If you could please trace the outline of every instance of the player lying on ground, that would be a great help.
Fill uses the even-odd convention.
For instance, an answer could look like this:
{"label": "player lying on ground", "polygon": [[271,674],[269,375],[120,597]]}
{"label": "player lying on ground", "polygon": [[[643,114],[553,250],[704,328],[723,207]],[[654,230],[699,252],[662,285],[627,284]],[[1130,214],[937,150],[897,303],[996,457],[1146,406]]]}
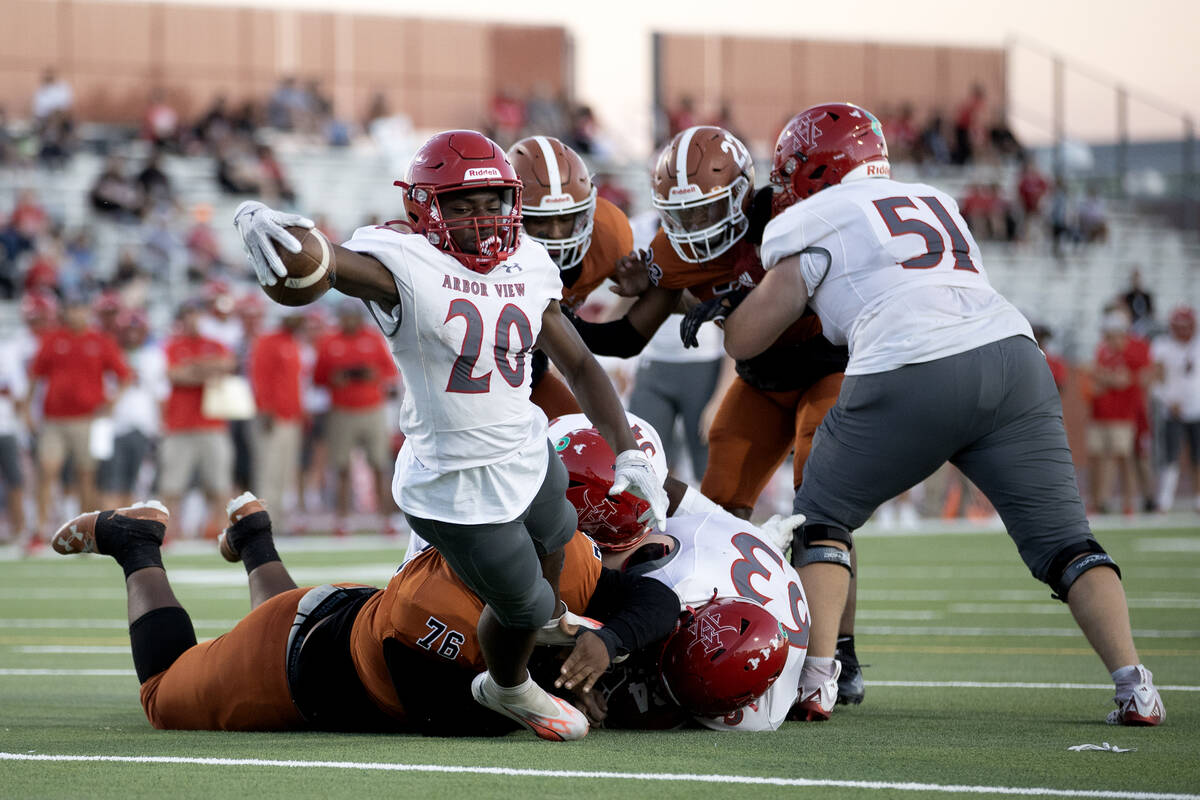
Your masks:
{"label": "player lying on ground", "polygon": [[[799,579],[774,542],[787,541],[803,517],[773,518],[761,530],[729,514],[681,482],[667,478],[670,515],[664,536],[653,533],[643,520],[645,502],[627,493],[611,496],[613,452],[584,415],[575,413],[551,421],[550,433],[571,481],[566,495],[576,509],[581,527],[603,551],[605,564],[627,576],[646,576],[672,588],[690,616],[663,648],[647,648],[604,676],[600,695],[589,698],[588,710],[593,723],[603,722],[608,727],[673,727],[692,715],[699,724],[719,730],[775,730],[785,720],[797,699],[808,636],[808,608]],[[631,414],[632,432],[661,477],[668,471],[660,437],[648,423]],[[409,547],[423,559],[432,548],[415,536]]]}
{"label": "player lying on ground", "polygon": [[[814,603],[809,661],[827,665],[832,676],[837,619],[842,612],[850,571],[851,532],[861,526],[881,503],[916,485],[949,460],[991,500],[1032,574],[1063,600],[1116,683],[1116,708],[1106,720],[1112,724],[1157,725],[1165,718],[1162,702],[1134,646],[1119,569],[1093,537],[1079,494],[1056,385],[1026,319],[988,284],[979,249],[952,198],[931,186],[892,181],[881,123],[862,107],[840,103],[814,106],[793,117],[778,138],[772,175],[779,212],[765,228],[761,253],[768,274],[725,321],[725,347],[733,358],[751,358],[769,347],[811,307],[820,318],[825,337],[849,347],[850,359],[838,400],[817,431],[793,509],[808,518],[793,544],[793,560]],[[832,709],[834,697],[820,697],[820,706]]]}
{"label": "player lying on ground", "polygon": [[[522,186],[510,162],[496,143],[474,131],[451,131],[432,136],[414,156],[406,181],[396,181],[403,191],[404,217],[393,226],[360,228],[343,247],[332,246],[335,288],[369,303],[388,339],[407,388],[399,422],[407,438],[397,460],[393,492],[412,529],[436,544],[455,572],[488,603],[479,621],[478,637],[488,668],[471,686],[478,702],[541,731],[540,721],[561,713],[559,739],[583,737],[587,720],[571,707],[561,708],[529,678],[526,667],[538,630],[557,614],[563,549],[575,533],[574,511],[565,500],[566,475],[548,447],[545,415],[530,403],[529,352],[541,348],[564,376],[576,398],[618,453],[616,490],[628,489],[650,500],[650,516],[662,520],[667,502],[644,454],[635,447],[621,404],[605,373],[561,313],[562,281],[544,248],[521,233]],[[278,243],[295,253],[301,245],[283,226],[312,227],[311,221],[247,202],[234,217],[260,282],[270,287],[289,274],[274,246]]]}
{"label": "player lying on ground", "polygon": [[[112,511],[84,513],[64,525],[51,540],[52,547],[61,554],[90,552],[111,555],[125,571],[131,646],[143,707],[153,727],[166,729],[402,731],[444,735],[496,735],[516,729],[516,722],[471,700],[468,685],[485,666],[475,631],[483,606],[432,548],[394,576],[384,590],[349,583],[298,589],[275,551],[270,519],[260,500],[247,493],[229,503],[229,526],[219,545],[225,559],[242,562],[248,574],[252,611],[228,633],[198,645],[189,616],[176,599],[163,568],[160,548],[169,511],[155,500]],[[563,598],[573,612],[592,615],[603,624],[591,630],[560,629],[557,641],[575,645],[564,663],[554,657],[547,668],[563,689],[585,695],[612,660],[663,639],[675,626],[679,600],[660,582],[601,568],[598,550],[584,534],[578,534],[567,547],[562,579]],[[521,722],[544,738],[570,734],[555,716]]]}

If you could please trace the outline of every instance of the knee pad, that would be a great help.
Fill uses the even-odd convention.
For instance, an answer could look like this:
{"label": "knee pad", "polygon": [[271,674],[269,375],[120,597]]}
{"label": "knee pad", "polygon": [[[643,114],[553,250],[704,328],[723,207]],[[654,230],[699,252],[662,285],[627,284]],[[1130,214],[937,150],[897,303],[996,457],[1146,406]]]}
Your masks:
{"label": "knee pad", "polygon": [[1064,547],[1051,562],[1046,581],[1053,590],[1051,597],[1065,603],[1071,586],[1084,572],[1096,567],[1108,567],[1114,570],[1119,578],[1121,574],[1119,567],[1115,562],[1095,540],[1090,539]]}
{"label": "knee pad", "polygon": [[830,545],[812,545],[811,542],[822,540],[831,540],[845,543],[848,548],[853,546],[849,532],[844,529],[818,523],[805,525],[798,531],[793,534],[792,555],[792,565],[798,568],[813,563],[830,563],[842,566],[853,575],[849,552]]}

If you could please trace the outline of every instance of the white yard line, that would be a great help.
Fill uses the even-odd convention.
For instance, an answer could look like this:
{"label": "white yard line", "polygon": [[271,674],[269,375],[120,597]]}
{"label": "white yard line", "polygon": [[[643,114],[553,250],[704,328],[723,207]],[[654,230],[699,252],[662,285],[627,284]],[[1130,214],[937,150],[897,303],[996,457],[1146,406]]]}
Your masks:
{"label": "white yard line", "polygon": [[[1038,637],[1081,637],[1080,631],[1076,628],[1000,627],[957,627],[858,625],[855,633],[871,635],[974,637],[999,636]],[[1135,629],[1133,633],[1135,638],[1178,639],[1187,639],[1200,638],[1200,630],[1175,630]]]}
{"label": "white yard line", "polygon": [[110,756],[0,753],[0,760],[74,762],[101,762],[147,764],[189,764],[209,766],[241,766],[332,769],[366,771],[489,775],[509,777],[618,780],[798,787],[830,787],[887,791],[907,791],[929,793],[963,793],[994,795],[1109,798],[1113,800],[1200,800],[1200,795],[1195,794],[973,785],[950,785],[908,782],[853,781],[712,774],[560,770],[450,765],[368,762],[320,761],[150,756]]}

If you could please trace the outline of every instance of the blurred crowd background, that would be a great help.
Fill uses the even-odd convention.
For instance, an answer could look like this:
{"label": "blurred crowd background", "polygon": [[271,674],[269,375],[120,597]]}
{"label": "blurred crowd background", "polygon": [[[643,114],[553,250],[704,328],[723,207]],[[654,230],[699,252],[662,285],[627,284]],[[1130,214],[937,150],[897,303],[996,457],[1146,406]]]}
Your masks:
{"label": "blurred crowd background", "polygon": [[[0,541],[31,548],[75,508],[107,507],[154,494],[178,507],[172,537],[215,536],[226,499],[248,488],[265,497],[292,531],[396,531],[400,526],[390,499],[391,464],[403,438],[392,422],[403,389],[381,336],[361,305],[331,296],[303,310],[275,306],[254,284],[231,225],[233,207],[246,197],[304,212],[334,241],[397,213],[392,183],[429,130],[476,127],[506,146],[526,134],[554,134],[578,151],[594,170],[600,193],[630,214],[641,242],[654,230],[647,168],[657,147],[691,124],[720,124],[744,139],[756,158],[758,184],[766,183],[774,134],[795,109],[827,97],[766,98],[731,80],[717,89],[688,79],[689,36],[661,42],[651,152],[635,147],[621,124],[572,96],[562,31],[475,26],[473,36],[502,55],[532,36],[556,56],[506,73],[513,81],[482,81],[492,64],[483,58],[448,96],[422,94],[420,73],[387,84],[313,72],[255,71],[247,83],[208,74],[202,90],[166,70],[119,82],[81,66],[25,58],[21,71],[0,74],[0,282]],[[861,98],[882,120],[898,178],[927,180],[952,192],[982,247],[990,278],[1034,322],[1062,391],[1068,430],[1091,511],[1120,513],[1200,510],[1200,342],[1194,333],[1200,256],[1184,165],[1161,157],[1172,143],[1134,143],[1124,149],[1117,174],[1102,153],[1025,144],[1009,128],[1000,51],[967,52],[936,92],[925,87]],[[879,513],[880,524],[913,526],[923,517],[991,519],[992,511],[967,481],[949,469]],[[763,514],[790,507],[790,465],[762,499]],[[637,383],[638,363],[605,360],[626,398]],[[699,479],[704,458],[680,448],[672,466],[683,478]],[[597,319],[621,312],[602,289],[582,314]]]}

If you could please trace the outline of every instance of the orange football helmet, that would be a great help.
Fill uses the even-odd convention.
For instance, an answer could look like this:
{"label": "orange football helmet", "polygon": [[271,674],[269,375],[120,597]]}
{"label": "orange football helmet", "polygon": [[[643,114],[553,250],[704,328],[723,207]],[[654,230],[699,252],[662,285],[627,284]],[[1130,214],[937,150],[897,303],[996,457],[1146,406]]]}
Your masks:
{"label": "orange football helmet", "polygon": [[749,223],[747,215],[753,195],[754,177],[753,161],[745,145],[728,131],[716,126],[695,126],[678,133],[660,154],[652,175],[652,198],[670,243],[681,259],[695,264],[710,261],[728,250],[746,233]]}
{"label": "orange football helmet", "polygon": [[[528,236],[543,245],[562,271],[578,266],[586,254],[592,236],[597,192],[586,165],[576,152],[557,138],[539,135],[525,138],[515,143],[507,154],[521,180],[523,187],[523,223]],[[560,230],[543,232],[541,222],[563,219]]]}

